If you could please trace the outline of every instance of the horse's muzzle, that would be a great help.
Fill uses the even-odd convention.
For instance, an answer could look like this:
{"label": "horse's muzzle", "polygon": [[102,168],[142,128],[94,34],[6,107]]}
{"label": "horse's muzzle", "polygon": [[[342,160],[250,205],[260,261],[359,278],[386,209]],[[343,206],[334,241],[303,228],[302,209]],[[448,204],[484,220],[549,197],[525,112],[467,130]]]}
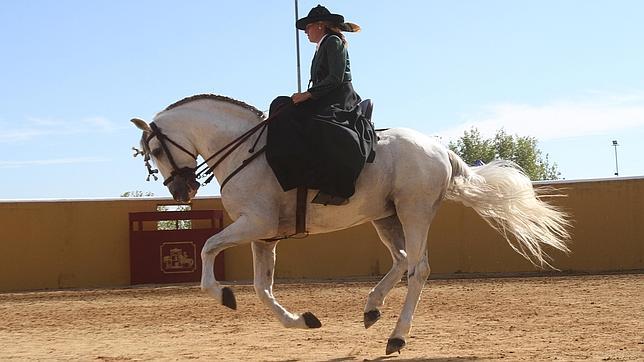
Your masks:
{"label": "horse's muzzle", "polygon": [[183,203],[188,203],[195,197],[200,186],[200,183],[193,178],[188,179],[182,176],[176,176],[168,186],[168,188],[173,197],[175,201]]}

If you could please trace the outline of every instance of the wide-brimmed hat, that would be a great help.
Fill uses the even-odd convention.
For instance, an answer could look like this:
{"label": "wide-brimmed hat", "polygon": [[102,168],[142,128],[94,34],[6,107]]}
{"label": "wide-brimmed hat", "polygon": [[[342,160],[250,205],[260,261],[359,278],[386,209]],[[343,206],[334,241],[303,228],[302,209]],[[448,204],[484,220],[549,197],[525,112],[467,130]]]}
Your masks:
{"label": "wide-brimmed hat", "polygon": [[334,14],[329,11],[325,6],[318,5],[311,9],[307,16],[296,21],[296,28],[301,30],[305,30],[306,26],[311,23],[319,21],[327,21],[339,25],[344,23],[344,17],[339,14]]}

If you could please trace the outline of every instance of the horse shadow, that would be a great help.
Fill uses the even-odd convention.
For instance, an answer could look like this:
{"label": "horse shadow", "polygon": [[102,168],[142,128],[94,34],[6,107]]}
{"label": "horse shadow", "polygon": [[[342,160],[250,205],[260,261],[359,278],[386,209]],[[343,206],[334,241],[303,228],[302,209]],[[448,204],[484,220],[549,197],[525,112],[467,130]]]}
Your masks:
{"label": "horse shadow", "polygon": [[[434,362],[460,362],[481,360],[487,358],[476,357],[478,356],[473,356],[441,357],[425,357],[405,358],[401,358],[398,356],[384,356],[371,359],[369,358],[361,358],[349,356],[348,357],[344,357],[329,359],[323,361],[330,362],[336,362],[359,361],[383,361],[394,360],[397,362],[419,362],[423,361]],[[296,359],[288,359],[281,362],[298,362],[302,360]]]}

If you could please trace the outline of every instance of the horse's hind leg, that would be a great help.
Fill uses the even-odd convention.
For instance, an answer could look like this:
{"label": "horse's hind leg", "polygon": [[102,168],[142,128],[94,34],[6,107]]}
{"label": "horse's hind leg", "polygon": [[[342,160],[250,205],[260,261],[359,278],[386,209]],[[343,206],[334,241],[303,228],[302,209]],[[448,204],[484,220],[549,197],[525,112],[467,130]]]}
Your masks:
{"label": "horse's hind leg", "polygon": [[429,276],[430,270],[427,253],[427,238],[429,227],[438,207],[439,202],[435,202],[431,205],[423,205],[423,200],[407,200],[407,202],[400,202],[396,204],[399,217],[404,230],[405,238],[405,249],[407,256],[408,289],[404,304],[396,325],[387,343],[386,353],[399,352],[405,345],[407,336],[411,330],[413,315],[417,306],[424,284]]}
{"label": "horse's hind leg", "polygon": [[385,298],[392,289],[401,279],[406,269],[406,257],[404,235],[403,228],[396,214],[392,216],[372,222],[381,240],[391,253],[392,259],[392,267],[379,283],[371,290],[368,296],[364,311],[364,327],[368,328],[380,319],[380,312],[379,308],[383,306]]}
{"label": "horse's hind leg", "polygon": [[254,273],[254,286],[257,294],[261,301],[273,311],[282,325],[288,328],[317,328],[321,327],[321,323],[310,311],[300,315],[292,314],[279,304],[273,295],[272,285],[273,287],[275,264],[275,249],[278,242],[270,242],[254,241],[252,245]]}

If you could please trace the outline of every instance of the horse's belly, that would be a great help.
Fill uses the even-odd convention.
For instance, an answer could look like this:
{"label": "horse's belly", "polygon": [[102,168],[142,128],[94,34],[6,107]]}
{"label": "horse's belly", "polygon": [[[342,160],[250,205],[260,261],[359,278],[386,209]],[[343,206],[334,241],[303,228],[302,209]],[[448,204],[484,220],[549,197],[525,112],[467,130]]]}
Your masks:
{"label": "horse's belly", "polygon": [[[349,228],[358,225],[389,216],[395,214],[395,209],[392,203],[381,197],[375,198],[361,197],[360,192],[352,197],[349,204],[341,206],[327,206],[309,203],[318,190],[309,190],[308,200],[307,201],[306,230],[311,234],[325,233]],[[279,234],[288,234],[293,233],[295,226],[294,209],[288,210],[283,215],[290,215],[279,219]]]}
{"label": "horse's belly", "polygon": [[394,214],[395,210],[393,207],[389,208],[381,207],[376,209],[372,209],[368,212],[360,212],[346,205],[344,210],[340,209],[344,207],[325,206],[326,210],[311,210],[311,216],[308,220],[307,231],[312,234],[323,233],[345,229],[389,216]]}

